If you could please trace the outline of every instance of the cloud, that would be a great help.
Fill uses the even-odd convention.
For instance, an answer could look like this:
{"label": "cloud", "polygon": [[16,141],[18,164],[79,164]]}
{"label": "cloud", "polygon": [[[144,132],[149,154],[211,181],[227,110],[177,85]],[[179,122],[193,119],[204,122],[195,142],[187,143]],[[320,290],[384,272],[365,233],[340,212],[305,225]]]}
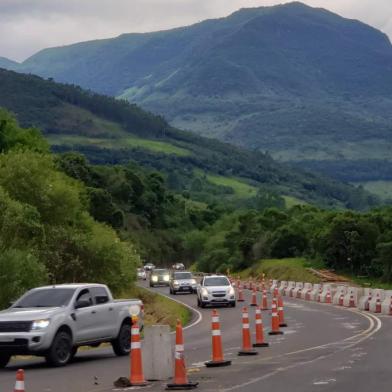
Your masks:
{"label": "cloud", "polygon": [[[116,36],[128,32],[143,32],[166,29],[191,24],[206,19],[226,16],[240,8],[247,7],[267,6],[287,2],[272,0],[64,0],[0,0],[0,7],[0,55],[14,59],[21,60],[35,53],[41,49],[54,46],[59,46],[82,41]],[[374,5],[374,0],[307,0],[303,1],[312,6],[323,7],[347,17],[361,20],[378,28],[392,36],[392,17],[390,13],[390,0],[377,0],[377,6]]]}

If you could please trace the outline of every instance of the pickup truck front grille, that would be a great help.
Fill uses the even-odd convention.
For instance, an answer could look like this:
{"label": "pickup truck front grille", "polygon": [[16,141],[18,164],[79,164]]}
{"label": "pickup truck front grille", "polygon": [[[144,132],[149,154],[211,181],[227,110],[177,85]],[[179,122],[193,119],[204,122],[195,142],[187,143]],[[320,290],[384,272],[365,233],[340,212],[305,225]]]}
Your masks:
{"label": "pickup truck front grille", "polygon": [[32,322],[30,321],[15,321],[11,322],[0,322],[0,333],[5,333],[24,332],[28,332],[30,331],[32,326]]}

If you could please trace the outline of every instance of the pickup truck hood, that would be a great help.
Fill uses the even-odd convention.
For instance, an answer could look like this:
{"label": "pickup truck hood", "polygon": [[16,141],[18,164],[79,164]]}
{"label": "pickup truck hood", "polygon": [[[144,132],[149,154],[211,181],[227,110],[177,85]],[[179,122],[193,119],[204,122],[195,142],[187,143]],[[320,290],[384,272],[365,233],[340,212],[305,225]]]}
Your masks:
{"label": "pickup truck hood", "polygon": [[60,308],[56,308],[50,307],[52,308],[11,308],[0,312],[0,322],[5,321],[31,321],[39,319],[44,319],[49,318],[59,311]]}

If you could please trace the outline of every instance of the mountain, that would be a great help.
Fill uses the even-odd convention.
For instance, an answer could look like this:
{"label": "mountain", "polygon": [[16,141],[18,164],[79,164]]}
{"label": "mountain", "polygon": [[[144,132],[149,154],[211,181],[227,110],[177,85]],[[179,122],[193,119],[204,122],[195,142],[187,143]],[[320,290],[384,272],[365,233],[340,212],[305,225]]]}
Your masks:
{"label": "mountain", "polygon": [[242,9],[226,18],[205,21],[188,27],[143,34],[125,34],[113,39],[85,42],[59,48],[46,49],[29,58],[17,68],[21,72],[30,72],[63,82],[74,83],[97,92],[125,98],[157,113],[163,114],[173,126],[242,146],[269,152],[276,159],[293,163],[300,167],[318,170],[346,181],[392,180],[392,47],[386,35],[375,29],[358,21],[346,19],[323,9],[312,8],[296,2],[277,6]]}
{"label": "mountain", "polygon": [[201,180],[215,186],[212,191],[228,189],[246,198],[256,195],[259,188],[281,195],[289,204],[310,203],[326,207],[351,208],[363,209],[376,204],[378,200],[362,189],[321,176],[304,172],[276,162],[270,157],[262,153],[243,149],[211,139],[204,138],[172,127],[161,117],[144,111],[133,104],[87,91],[76,86],[61,84],[35,76],[0,69],[0,106],[14,112],[22,126],[34,126],[42,129],[55,151],[77,150],[85,154],[95,163],[123,163],[132,160],[145,166],[155,168],[165,173],[173,187],[178,186],[178,181],[187,186],[183,189],[199,188]]}
{"label": "mountain", "polygon": [[7,58],[3,57],[0,56],[0,68],[11,69],[9,70],[16,69],[20,64]]}

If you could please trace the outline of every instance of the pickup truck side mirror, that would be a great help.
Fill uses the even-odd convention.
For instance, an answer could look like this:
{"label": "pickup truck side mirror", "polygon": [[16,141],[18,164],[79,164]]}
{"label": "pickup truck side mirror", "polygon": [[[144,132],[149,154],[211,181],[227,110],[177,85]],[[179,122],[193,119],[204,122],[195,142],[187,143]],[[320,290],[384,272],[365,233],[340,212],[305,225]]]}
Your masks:
{"label": "pickup truck side mirror", "polygon": [[75,305],[75,309],[78,309],[88,307],[91,305],[90,301],[88,300],[78,299],[80,300],[77,300]]}

